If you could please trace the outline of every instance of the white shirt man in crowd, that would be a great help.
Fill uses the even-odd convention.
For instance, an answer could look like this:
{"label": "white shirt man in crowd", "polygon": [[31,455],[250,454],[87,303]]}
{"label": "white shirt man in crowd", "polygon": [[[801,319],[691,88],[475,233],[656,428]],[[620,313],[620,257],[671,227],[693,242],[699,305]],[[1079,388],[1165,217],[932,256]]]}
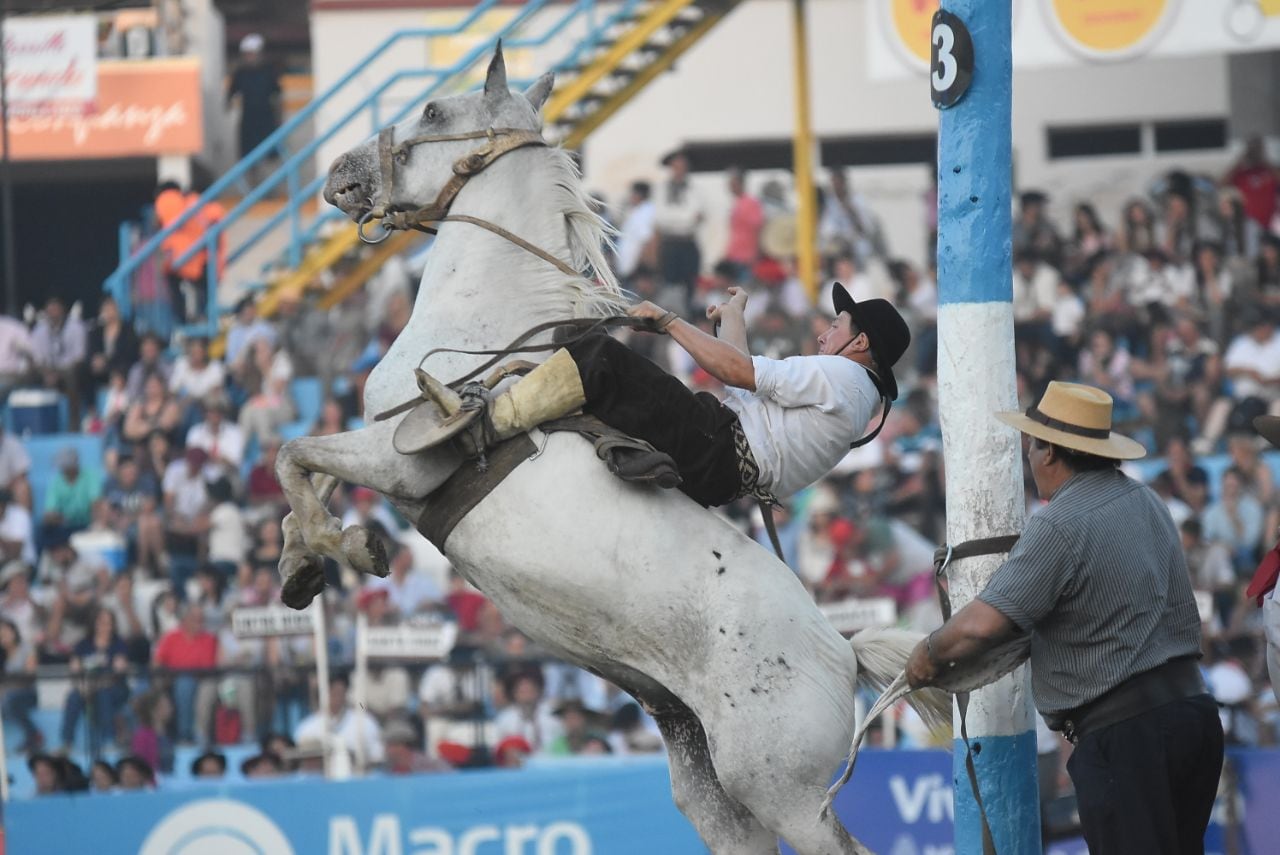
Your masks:
{"label": "white shirt man in crowd", "polygon": [[[353,708],[348,701],[348,679],[338,674],[330,679],[328,705],[331,732],[354,758],[362,757],[366,765],[380,765],[385,759],[385,749],[380,728],[375,718],[363,710]],[[300,745],[306,742],[323,742],[325,731],[324,715],[318,710],[301,720],[293,734],[295,743]]]}

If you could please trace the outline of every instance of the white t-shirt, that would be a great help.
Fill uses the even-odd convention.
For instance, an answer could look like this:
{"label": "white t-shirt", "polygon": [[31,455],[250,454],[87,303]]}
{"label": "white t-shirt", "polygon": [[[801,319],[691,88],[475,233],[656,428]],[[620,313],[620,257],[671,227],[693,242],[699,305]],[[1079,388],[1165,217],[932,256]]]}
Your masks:
{"label": "white t-shirt", "polygon": [[1019,270],[1015,267],[1012,277],[1012,293],[1013,315],[1016,322],[1032,321],[1038,314],[1052,312],[1057,298],[1058,274],[1052,267],[1043,263],[1038,263],[1029,281],[1023,277]]}
{"label": "white t-shirt", "polygon": [[185,356],[181,356],[175,362],[169,381],[170,390],[176,394],[197,399],[202,399],[214,392],[222,389],[225,383],[225,373],[222,363],[217,360],[209,360],[204,367],[198,369],[193,367]]}
{"label": "white t-shirt", "polygon": [[849,451],[851,443],[863,435],[880,397],[866,369],[846,357],[833,355],[812,355],[776,360],[761,356],[753,356],[756,392],[730,388],[723,404],[736,413],[760,471],[760,486],[784,498],[826,475]]}
{"label": "white t-shirt", "polygon": [[[340,739],[353,756],[357,756],[362,747],[366,764],[381,764],[385,759],[385,751],[380,728],[376,720],[366,712],[349,708],[343,712],[342,716],[332,723],[332,732]],[[318,713],[312,713],[301,721],[294,732],[295,744],[301,744],[305,741],[323,742],[324,730],[323,717]]]}
{"label": "white t-shirt", "polygon": [[6,433],[0,439],[0,487],[8,487],[15,479],[28,473],[31,466],[31,461],[28,453],[20,441],[12,435]]}
{"label": "white t-shirt", "polygon": [[174,512],[187,520],[191,520],[203,511],[208,497],[203,472],[197,472],[194,476],[190,474],[188,465],[184,459],[172,461],[167,467],[162,480],[162,490],[165,495],[173,494]]}
{"label": "white t-shirt", "polygon": [[[1273,381],[1280,379],[1280,332],[1275,332],[1267,342],[1260,343],[1247,333],[1236,336],[1229,346],[1224,358],[1224,364],[1227,371],[1244,368],[1259,372],[1263,377]],[[1278,398],[1275,386],[1265,386],[1249,377],[1232,377],[1233,395],[1236,400],[1255,397],[1270,401]]]}
{"label": "white t-shirt", "polygon": [[210,526],[208,548],[208,560],[215,562],[228,562],[239,564],[248,552],[249,540],[242,512],[234,503],[224,502],[214,507],[210,515]]}
{"label": "white t-shirt", "polygon": [[20,556],[21,560],[31,565],[36,564],[36,553],[34,548],[32,519],[28,511],[16,503],[10,502],[5,507],[4,513],[0,518],[0,540],[22,543]]}
{"label": "white t-shirt", "polygon": [[209,453],[211,459],[205,469],[206,477],[213,479],[222,474],[222,463],[214,462],[224,458],[237,468],[243,460],[244,444],[243,433],[237,425],[224,421],[216,433],[211,430],[207,422],[201,422],[193,426],[188,432],[186,439],[186,446],[200,448]]}
{"label": "white t-shirt", "polygon": [[393,574],[382,578],[375,578],[368,581],[365,586],[372,590],[386,589],[388,593],[389,602],[400,614],[405,616],[413,614],[426,605],[442,601],[443,597],[440,590],[426,574],[415,569],[411,569],[400,583]]}

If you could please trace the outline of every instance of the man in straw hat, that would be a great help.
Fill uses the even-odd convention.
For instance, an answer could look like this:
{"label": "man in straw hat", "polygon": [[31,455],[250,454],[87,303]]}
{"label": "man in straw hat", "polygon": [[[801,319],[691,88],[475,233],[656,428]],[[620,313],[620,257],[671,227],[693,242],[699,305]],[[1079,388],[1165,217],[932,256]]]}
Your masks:
{"label": "man in straw hat", "polygon": [[[1263,610],[1263,623],[1267,644],[1267,664],[1273,692],[1280,703],[1280,598],[1277,594],[1277,583],[1280,579],[1280,541],[1265,555],[1246,591],[1247,597],[1256,601]],[[1253,423],[1259,434],[1274,447],[1280,448],[1280,416],[1258,416]]]}
{"label": "man in straw hat", "polygon": [[[580,409],[653,448],[611,464],[622,477],[680,489],[703,506],[723,505],[741,496],[788,496],[826,475],[860,439],[879,402],[886,408],[899,394],[893,369],[910,342],[910,331],[898,311],[885,299],[854,301],[838,282],[832,291],[836,318],[818,340],[818,354],[777,360],[749,354],[744,317],[747,292],[731,287],[729,302],[708,308],[708,316],[721,324],[718,338],[648,301],[630,307],[629,315],[654,321],[654,330],[668,334],[699,366],[729,388],[722,402],[708,392],[693,393],[682,382],[615,339],[602,335],[586,336],[557,352],[488,405],[486,434],[496,442]],[[402,454],[421,450],[457,434],[466,423],[456,422],[450,435],[436,431],[429,441],[397,445]],[[658,474],[641,476],[644,466]]]}
{"label": "man in straw hat", "polygon": [[1119,462],[1146,454],[1139,443],[1111,431],[1113,401],[1105,392],[1089,386],[1052,382],[1039,402],[1025,413],[996,413],[998,419],[1025,434],[1024,448],[1039,495],[1049,502],[1029,519],[1018,543],[981,593],[916,648],[906,670],[912,687],[931,686],[949,666],[980,661],[986,652],[1018,633],[1029,633],[1033,698],[1046,723],[1076,745],[1067,767],[1075,786],[1083,831],[1091,853],[1201,852],[1222,766],[1223,734],[1216,707],[1199,674],[1200,623],[1178,532],[1165,506],[1152,490],[1119,472]]}

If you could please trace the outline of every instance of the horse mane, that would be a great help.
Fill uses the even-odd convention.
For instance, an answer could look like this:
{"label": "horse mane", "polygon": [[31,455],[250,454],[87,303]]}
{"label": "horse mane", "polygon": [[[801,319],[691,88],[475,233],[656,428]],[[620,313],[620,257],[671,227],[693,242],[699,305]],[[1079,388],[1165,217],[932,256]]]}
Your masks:
{"label": "horse mane", "polygon": [[584,274],[570,283],[575,290],[574,315],[580,317],[597,317],[623,313],[628,302],[605,253],[612,249],[617,230],[599,214],[599,206],[585,191],[580,170],[572,154],[561,148],[548,148],[551,165],[555,173],[553,186],[557,205],[565,217],[566,237],[571,256],[570,265]]}

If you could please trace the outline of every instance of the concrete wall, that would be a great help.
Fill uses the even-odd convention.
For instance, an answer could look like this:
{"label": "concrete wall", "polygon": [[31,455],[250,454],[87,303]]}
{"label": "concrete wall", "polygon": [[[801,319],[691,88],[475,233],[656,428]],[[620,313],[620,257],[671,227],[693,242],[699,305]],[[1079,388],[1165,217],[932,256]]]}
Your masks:
{"label": "concrete wall", "polygon": [[[1072,199],[1090,197],[1112,222],[1125,198],[1141,192],[1151,178],[1174,165],[1215,172],[1229,163],[1228,151],[1162,156],[1150,151],[1134,156],[1048,160],[1046,126],[1191,118],[1230,118],[1243,112],[1233,108],[1232,93],[1267,90],[1274,74],[1248,88],[1242,80],[1266,75],[1271,66],[1233,61],[1221,54],[1105,65],[1052,68],[1017,73],[1014,90],[1014,161],[1018,185],[1043,187],[1055,197],[1057,216],[1064,219]],[[793,116],[789,1],[748,0],[664,75],[600,128],[584,146],[588,184],[611,200],[622,200],[630,180],[660,178],[659,156],[685,142],[790,138]],[[868,39],[881,37],[867,30],[864,0],[809,0],[813,123],[817,134],[839,136],[934,132],[938,117],[929,102],[925,78],[872,82],[865,57]],[[312,35],[317,93],[321,92],[382,37],[399,27],[422,26],[430,14],[421,10],[313,12]],[[852,169],[854,186],[869,198],[888,227],[894,251],[920,262],[924,253],[924,212],[921,199],[931,180],[924,165]],[[728,198],[721,175],[701,175],[695,181],[714,210],[704,237],[705,257],[713,262],[724,239],[719,213],[727,210]],[[373,87],[395,66],[421,63],[426,50],[416,41],[360,73],[360,87]],[[341,143],[324,147],[316,167],[324,169],[336,154],[373,130],[364,117],[341,134]],[[565,38],[522,59],[543,68],[567,52],[572,38]],[[756,187],[769,176],[757,174],[751,182]],[[351,104],[355,92],[338,102]]]}

